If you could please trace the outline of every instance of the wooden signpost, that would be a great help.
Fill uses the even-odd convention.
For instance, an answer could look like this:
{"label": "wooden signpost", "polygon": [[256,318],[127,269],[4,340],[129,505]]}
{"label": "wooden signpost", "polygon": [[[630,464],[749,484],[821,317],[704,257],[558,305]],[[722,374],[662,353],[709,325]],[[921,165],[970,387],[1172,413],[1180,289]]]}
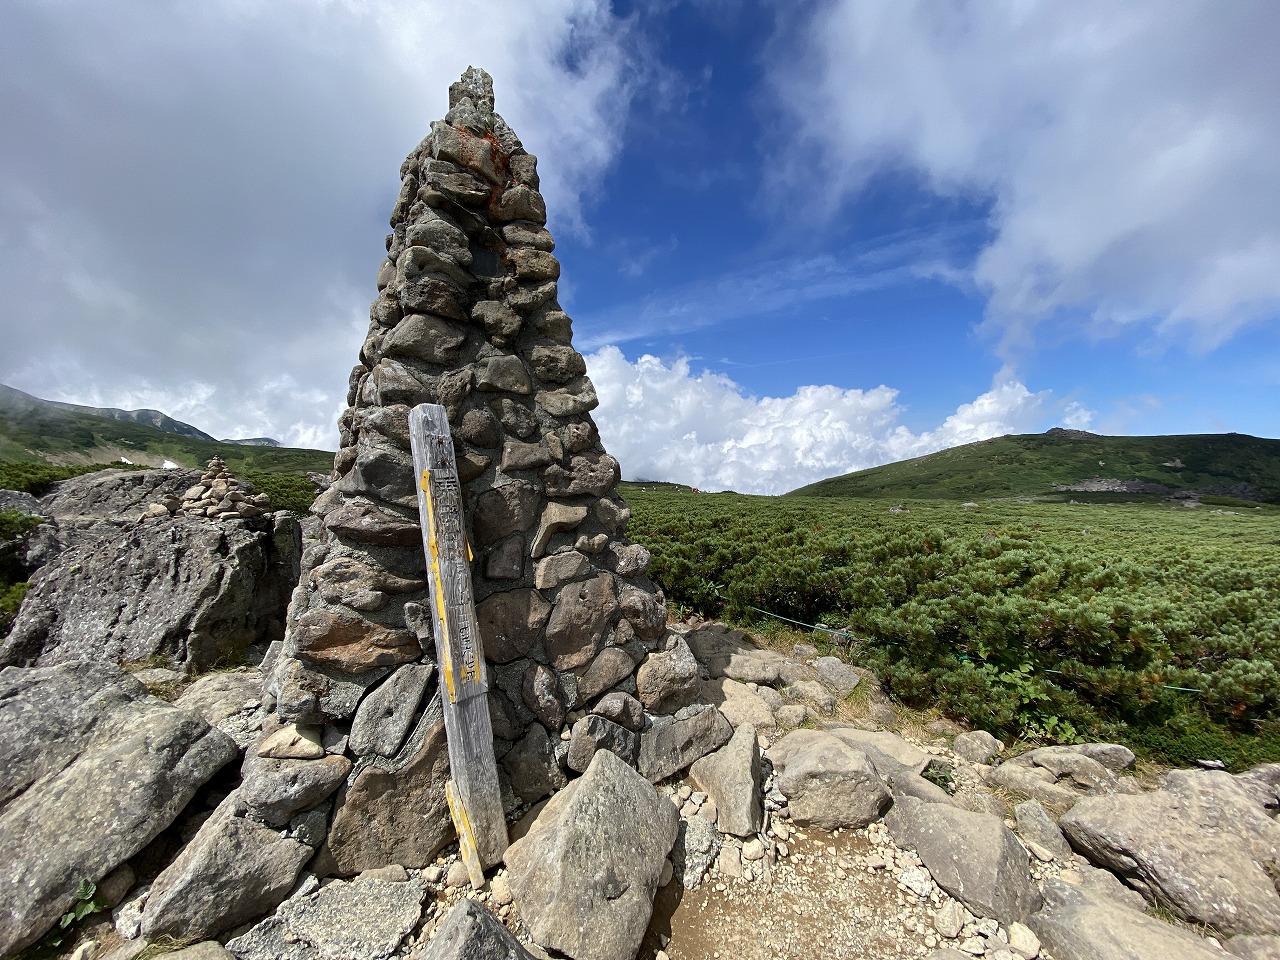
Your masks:
{"label": "wooden signpost", "polygon": [[466,537],[464,511],[447,416],[443,406],[422,403],[410,413],[410,434],[431,596],[437,665],[444,688],[442,699],[452,779],[446,785],[446,794],[459,841],[461,854],[473,886],[478,889],[484,885],[483,870],[499,863],[509,842],[499,788],[487,696],[488,681],[471,586],[470,551]]}

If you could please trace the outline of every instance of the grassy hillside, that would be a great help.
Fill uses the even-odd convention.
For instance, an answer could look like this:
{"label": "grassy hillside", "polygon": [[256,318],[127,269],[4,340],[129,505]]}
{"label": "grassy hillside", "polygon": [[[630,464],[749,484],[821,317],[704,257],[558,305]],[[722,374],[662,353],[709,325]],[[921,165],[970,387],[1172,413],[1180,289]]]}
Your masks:
{"label": "grassy hillside", "polygon": [[1111,478],[1161,484],[1176,490],[1205,490],[1267,502],[1280,502],[1280,440],[1263,439],[1241,434],[1188,435],[1144,437],[1107,437],[1075,431],[1054,430],[1045,434],[1005,436],[817,482],[788,494],[804,496],[964,500],[1053,493],[1055,485],[1069,485],[1096,478]]}
{"label": "grassy hillside", "polygon": [[30,462],[72,466],[116,462],[122,457],[138,465],[161,466],[166,459],[183,467],[201,467],[214,456],[222,457],[234,472],[299,473],[308,471],[327,472],[333,468],[333,452],[228,443],[171,433],[145,424],[107,418],[39,401],[34,404],[0,404],[0,464]]}

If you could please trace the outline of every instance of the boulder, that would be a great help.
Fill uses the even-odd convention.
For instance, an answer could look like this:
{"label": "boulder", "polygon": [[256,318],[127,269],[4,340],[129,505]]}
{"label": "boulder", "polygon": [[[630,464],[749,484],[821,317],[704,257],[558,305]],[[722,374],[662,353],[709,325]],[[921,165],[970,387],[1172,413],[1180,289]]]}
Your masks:
{"label": "boulder", "polygon": [[76,661],[55,666],[0,670],[0,861],[23,869],[0,871],[0,955],[9,955],[36,941],[74,903],[80,880],[100,881],[148,844],[178,816],[202,784],[239,753],[234,742],[199,717],[150,696],[141,684],[110,664]]}
{"label": "boulder", "polygon": [[330,755],[307,759],[278,759],[258,756],[251,750],[243,767],[243,779],[238,796],[252,817],[269,825],[279,827],[285,825],[295,813],[314,807],[332,795],[345,780],[352,767],[351,761],[344,756]]}
{"label": "boulder", "polygon": [[761,757],[755,729],[748,723],[737,728],[728,744],[719,750],[696,761],[690,771],[693,780],[715,803],[718,827],[721,832],[741,837],[753,836],[761,830],[763,823],[763,804],[761,792]]}
{"label": "boulder", "polygon": [[501,765],[510,782],[513,793],[523,802],[534,802],[565,786],[568,779],[556,760],[547,730],[539,724],[533,723],[519,742],[502,757]]}
{"label": "boulder", "polygon": [[1230,939],[1225,945],[1227,952],[1244,960],[1280,960],[1280,936],[1272,935],[1242,935]]}
{"label": "boulder", "polygon": [[209,723],[215,725],[244,711],[256,709],[260,702],[262,675],[256,668],[241,668],[234,670],[211,673],[196,679],[175,702],[176,706],[190,711],[202,717]]}
{"label": "boulder", "polygon": [[1112,870],[1151,901],[1161,903],[1182,919],[1234,934],[1280,932],[1280,897],[1273,872],[1280,857],[1280,826],[1249,788],[1224,771],[1179,770],[1169,773],[1161,789],[1135,796],[1118,795],[1086,797],[1058,822],[1073,847],[1094,864]]}
{"label": "boulder", "polygon": [[608,751],[597,751],[585,774],[551,799],[527,834],[509,847],[504,857],[510,872],[510,884],[520,916],[536,943],[579,960],[633,960],[648,925],[664,863],[676,839],[678,819],[674,806],[628,765]]}
{"label": "boulder", "polygon": [[735,729],[745,723],[754,726],[758,733],[772,737],[777,727],[773,710],[763,698],[745,685],[726,677],[703,681],[701,687],[701,699],[717,707]]}
{"label": "boulder", "polygon": [[820,682],[828,688],[837,698],[842,700],[848,697],[861,681],[862,677],[856,669],[833,655],[815,659],[812,665]]}
{"label": "boulder", "polygon": [[121,470],[110,469],[82,475],[55,484],[51,491],[40,499],[40,513],[58,521],[75,521],[79,527],[91,520],[137,521],[145,514],[149,506],[172,499],[180,499],[185,491],[200,480],[202,471],[181,469]]}
{"label": "boulder", "polygon": [[363,756],[373,754],[388,758],[395,756],[402,745],[434,673],[434,665],[430,663],[404,664],[361,701],[353,720],[350,735],[350,747],[355,754]]}
{"label": "boulder", "polygon": [[1060,860],[1068,860],[1072,853],[1071,848],[1062,832],[1038,801],[1029,800],[1016,805],[1014,809],[1018,833],[1024,841],[1036,844]]}
{"label": "boulder", "polygon": [[931,757],[918,747],[894,733],[886,731],[869,731],[841,724],[829,724],[823,729],[854,749],[866,753],[881,777],[887,778],[896,774],[907,773],[919,775],[930,765]]}
{"label": "boulder", "polygon": [[885,822],[895,842],[901,847],[915,850],[937,884],[978,916],[995,918],[1005,924],[1025,920],[1040,904],[1040,896],[1031,878],[1027,854],[1011,831],[997,817],[904,797],[900,799],[886,817]]}
{"label": "boulder", "polygon": [[281,903],[292,889],[304,863],[314,854],[313,848],[244,815],[244,804],[235,792],[221,804],[174,861],[152,883],[142,914],[141,935],[151,942],[165,935],[176,939],[207,939],[266,913]]}
{"label": "boulder", "polygon": [[773,687],[812,679],[814,674],[811,669],[777,652],[760,649],[741,631],[728,628],[721,624],[711,624],[692,631],[685,635],[686,642],[699,662],[706,666],[711,678],[728,677],[743,683],[753,683]]}
{"label": "boulder", "polygon": [[1004,744],[984,729],[964,732],[956,736],[952,745],[952,749],[956,754],[973,763],[980,764],[989,764],[1004,748]]}
{"label": "boulder", "polygon": [[644,709],[638,700],[626,693],[619,691],[614,691],[601,698],[592,709],[593,713],[606,718],[633,732],[639,732],[644,724]]}
{"label": "boulder", "polygon": [[1045,907],[1026,921],[1039,939],[1044,949],[1058,960],[1222,960],[1223,954],[1192,932],[1162,921],[1057,880],[1047,880],[1044,887]]}
{"label": "boulder", "polygon": [[31,587],[0,650],[0,665],[47,665],[81,659],[127,664],[160,655],[177,668],[194,671],[241,661],[247,646],[280,639],[288,600],[297,581],[301,542],[297,520],[284,513],[258,521],[224,524],[183,517],[138,524],[106,519],[76,531],[74,541],[33,575]]}
{"label": "boulder", "polygon": [[891,796],[865,753],[851,747],[830,733],[813,730],[797,730],[786,735],[766,752],[776,771],[776,785],[787,799],[792,818],[802,826],[812,825],[827,831],[848,827],[860,828],[878,819],[890,806]]}
{"label": "boulder", "polygon": [[609,750],[634,768],[638,741],[636,734],[602,716],[591,714],[580,719],[573,725],[567,761],[569,768],[577,772],[585,772],[597,750]]}
{"label": "boulder", "polygon": [[655,723],[641,733],[637,762],[638,771],[651,782],[657,782],[689,767],[692,763],[728,742],[732,734],[732,728],[722,714],[712,706],[691,706],[668,722]]}
{"label": "boulder", "polygon": [[650,653],[636,672],[637,697],[651,713],[660,714],[673,713],[697,700],[700,692],[700,683],[698,663],[683,638],[674,634],[669,650]]}
{"label": "boulder", "polygon": [[413,954],[414,960],[532,960],[532,956],[494,915],[483,905],[472,899],[463,899],[454,906],[439,924],[425,948]]}

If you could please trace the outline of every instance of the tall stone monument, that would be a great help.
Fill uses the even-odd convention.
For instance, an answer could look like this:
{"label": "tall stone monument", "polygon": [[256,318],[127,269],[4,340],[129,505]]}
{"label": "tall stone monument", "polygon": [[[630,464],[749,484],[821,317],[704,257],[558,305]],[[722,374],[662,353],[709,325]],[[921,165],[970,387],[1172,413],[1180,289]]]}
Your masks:
{"label": "tall stone monument", "polygon": [[598,398],[571,340],[571,321],[557,303],[557,264],[535,161],[494,108],[492,80],[471,67],[449,91],[449,111],[405,161],[360,361],[352,372],[332,485],[312,506],[321,523],[318,539],[304,554],[301,579],[291,601],[285,641],[267,680],[277,714],[262,743],[311,741],[354,764],[335,800],[316,868],[341,875],[390,863],[423,866],[454,836],[443,794],[448,765],[426,605],[428,596],[408,427],[409,408],[420,403],[440,404],[447,411],[462,486],[478,621],[491,674],[489,704],[507,807],[538,800],[584,770],[596,749],[610,749],[654,781],[670,775],[729,738],[728,721],[698,700],[698,666],[681,637],[667,629],[663,597],[646,577],[648,551],[623,539],[630,510],[618,496],[619,464],[604,451],[590,413]]}

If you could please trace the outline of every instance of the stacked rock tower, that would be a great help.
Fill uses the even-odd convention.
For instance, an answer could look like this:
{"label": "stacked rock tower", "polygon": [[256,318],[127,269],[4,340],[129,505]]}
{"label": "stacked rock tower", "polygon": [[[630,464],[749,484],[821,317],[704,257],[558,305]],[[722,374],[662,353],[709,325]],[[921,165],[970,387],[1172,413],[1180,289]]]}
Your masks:
{"label": "stacked rock tower", "polygon": [[608,748],[656,781],[726,741],[731,729],[717,710],[696,703],[699,687],[697,664],[680,637],[667,630],[663,598],[646,576],[649,552],[623,538],[630,511],[616,493],[619,465],[604,450],[589,412],[598,402],[582,358],[571,345],[571,321],[556,301],[559,271],[534,158],[494,109],[492,81],[484,71],[471,68],[450,88],[448,113],[404,162],[369,330],[351,379],[332,485],[312,506],[321,523],[318,541],[304,554],[301,581],[291,601],[284,647],[269,670],[278,728],[291,724],[354,764],[337,798],[319,863],[327,872],[348,873],[388,863],[422,866],[453,836],[442,789],[447,767],[426,604],[428,597],[408,428],[409,408],[424,401],[446,408],[463,489],[477,611],[490,678],[490,709],[507,807],[540,799],[585,768],[596,748]]}

